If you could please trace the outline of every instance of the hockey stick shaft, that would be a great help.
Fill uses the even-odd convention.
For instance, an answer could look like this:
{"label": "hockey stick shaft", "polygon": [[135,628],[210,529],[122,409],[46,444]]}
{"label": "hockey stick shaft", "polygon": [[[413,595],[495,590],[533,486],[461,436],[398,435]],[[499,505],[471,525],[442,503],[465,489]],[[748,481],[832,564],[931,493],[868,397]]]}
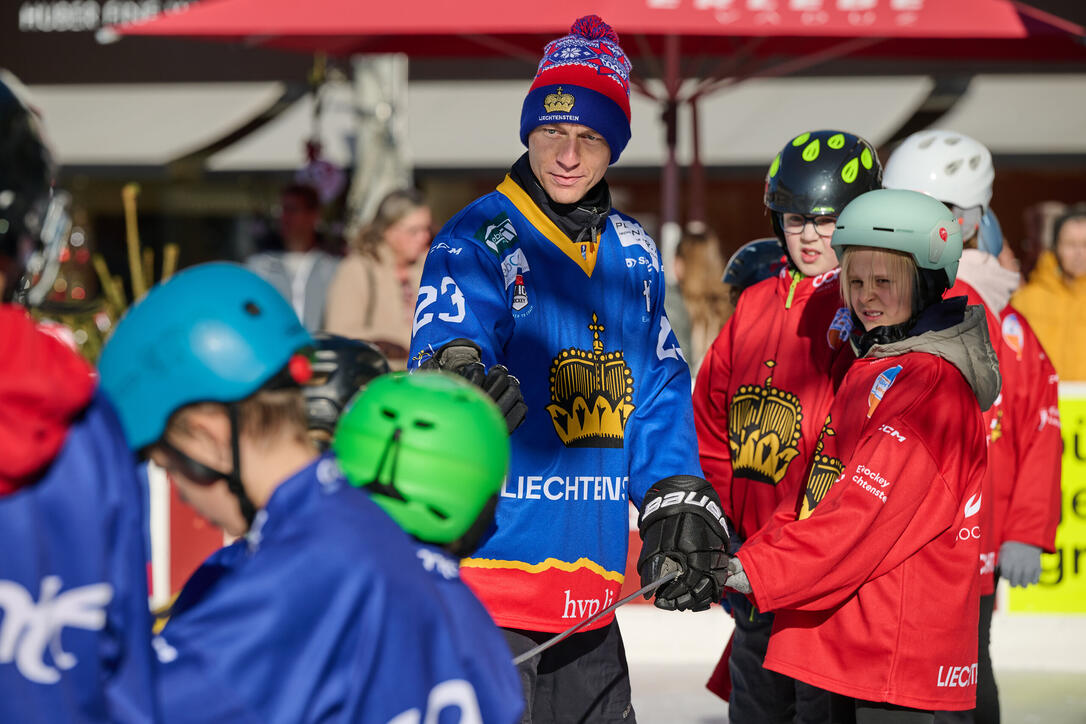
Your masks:
{"label": "hockey stick shaft", "polygon": [[518,665],[528,660],[565,639],[579,630],[615,610],[621,606],[638,597],[653,591],[677,577],[682,573],[681,569],[675,569],[598,612],[584,619],[565,631],[553,637],[513,659],[513,664]]}

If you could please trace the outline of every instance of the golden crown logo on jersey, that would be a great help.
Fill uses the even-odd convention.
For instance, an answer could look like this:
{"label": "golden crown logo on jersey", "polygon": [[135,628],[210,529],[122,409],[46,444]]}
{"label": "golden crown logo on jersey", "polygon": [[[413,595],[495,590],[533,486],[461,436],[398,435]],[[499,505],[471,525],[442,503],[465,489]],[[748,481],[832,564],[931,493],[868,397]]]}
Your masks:
{"label": "golden crown logo on jersey", "polygon": [[[802,407],[796,395],[772,386],[772,373],[763,385],[741,385],[731,400],[729,415],[729,444],[734,475],[740,477],[775,485],[783,479],[790,463],[799,453],[797,445],[801,437]],[[772,370],[776,361],[768,360],[764,364]]]}
{"label": "golden crown logo on jersey", "polygon": [[558,86],[556,93],[549,94],[545,97],[543,102],[544,108],[547,113],[563,112],[564,113],[569,112],[573,108],[575,101],[574,96],[568,93],[564,93],[562,87]]}
{"label": "golden crown logo on jersey", "polygon": [[836,434],[831,426],[831,416],[828,416],[820,432],[806,486],[801,508],[797,519],[801,520],[810,516],[814,509],[824,497],[830,488],[841,476],[843,469],[843,464],[840,459],[823,454],[825,438]]}
{"label": "golden crown logo on jersey", "polygon": [[635,408],[632,403],[634,388],[633,375],[625,362],[622,351],[605,352],[600,333],[605,329],[594,312],[588,330],[593,332],[592,351],[573,348],[566,348],[553,360],[549,376],[551,403],[547,408],[558,436],[566,447],[595,447],[622,448],[624,441],[624,426]]}

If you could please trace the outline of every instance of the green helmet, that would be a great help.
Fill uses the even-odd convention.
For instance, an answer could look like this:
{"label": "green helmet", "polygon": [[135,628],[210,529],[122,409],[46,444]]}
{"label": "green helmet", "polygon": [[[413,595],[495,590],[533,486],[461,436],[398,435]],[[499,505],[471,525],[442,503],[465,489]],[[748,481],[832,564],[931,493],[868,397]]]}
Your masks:
{"label": "green helmet", "polygon": [[962,247],[961,229],[952,212],[941,202],[923,193],[897,189],[880,189],[863,194],[850,202],[840,214],[831,244],[835,252],[840,255],[845,247],[858,246],[882,248],[911,254],[919,268],[934,271],[942,270],[946,274],[948,287],[954,284]]}
{"label": "green helmet", "polygon": [[510,453],[507,426],[496,405],[479,388],[457,376],[436,372],[390,373],[374,379],[348,407],[339,422],[331,445],[339,465],[350,484],[367,489],[373,498],[406,532],[422,541],[451,547],[456,553],[467,553],[454,545],[473,546],[486,530],[508,467]]}

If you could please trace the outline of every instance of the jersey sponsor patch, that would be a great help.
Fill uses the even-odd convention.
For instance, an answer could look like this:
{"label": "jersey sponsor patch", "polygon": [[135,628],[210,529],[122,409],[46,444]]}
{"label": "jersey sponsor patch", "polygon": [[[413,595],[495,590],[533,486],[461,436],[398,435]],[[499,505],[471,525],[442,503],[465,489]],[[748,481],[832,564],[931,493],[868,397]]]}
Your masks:
{"label": "jersey sponsor patch", "polygon": [[868,400],[869,406],[867,417],[871,417],[881,402],[885,394],[893,385],[897,377],[903,368],[900,364],[884,370],[876,379],[870,391]]}
{"label": "jersey sponsor patch", "polygon": [[624,247],[638,246],[646,253],[651,265],[655,271],[660,271],[659,255],[655,244],[641,226],[635,222],[627,220],[616,214],[611,214],[610,220],[618,235],[620,244]]}
{"label": "jersey sponsor patch", "polygon": [[851,311],[846,307],[842,307],[837,310],[827,330],[827,342],[830,348],[836,350],[842,347],[848,339],[852,329],[852,324]]}
{"label": "jersey sponsor patch", "polygon": [[501,256],[513,243],[518,238],[516,229],[506,213],[502,212],[485,223],[476,231],[475,238],[485,244],[494,254]]}
{"label": "jersey sponsor patch", "polygon": [[1010,313],[1002,322],[1002,336],[1005,343],[1015,352],[1017,360],[1021,361],[1024,348],[1025,337],[1022,325],[1016,314]]}

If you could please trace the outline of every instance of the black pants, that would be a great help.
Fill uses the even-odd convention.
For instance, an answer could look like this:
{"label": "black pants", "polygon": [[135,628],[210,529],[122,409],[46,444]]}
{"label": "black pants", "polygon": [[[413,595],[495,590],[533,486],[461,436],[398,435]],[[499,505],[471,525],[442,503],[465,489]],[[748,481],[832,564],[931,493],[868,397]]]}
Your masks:
{"label": "black pants", "polygon": [[939,724],[1000,724],[1000,712],[999,697],[990,654],[990,641],[991,625],[995,602],[995,593],[980,597],[980,610],[978,630],[978,646],[977,699],[976,708],[972,710],[947,712],[939,711],[935,713],[935,721]]}
{"label": "black pants", "polygon": [[[613,621],[610,625],[596,630],[575,634],[518,666],[525,697],[525,709],[521,724],[574,724],[582,722],[635,724],[636,720],[632,705],[628,667],[621,635],[617,623]],[[550,638],[555,634],[511,629],[502,629],[515,658]]]}
{"label": "black pants", "polygon": [[831,724],[934,724],[934,712],[921,710],[884,703],[859,700],[832,693],[830,700]]}
{"label": "black pants", "polygon": [[729,670],[732,684],[732,693],[729,700],[729,722],[736,724],[824,724],[829,714],[829,694],[821,689],[764,668],[764,660],[773,623],[773,615],[756,611],[750,601],[744,595],[728,593],[727,599],[732,608],[735,626]]}

